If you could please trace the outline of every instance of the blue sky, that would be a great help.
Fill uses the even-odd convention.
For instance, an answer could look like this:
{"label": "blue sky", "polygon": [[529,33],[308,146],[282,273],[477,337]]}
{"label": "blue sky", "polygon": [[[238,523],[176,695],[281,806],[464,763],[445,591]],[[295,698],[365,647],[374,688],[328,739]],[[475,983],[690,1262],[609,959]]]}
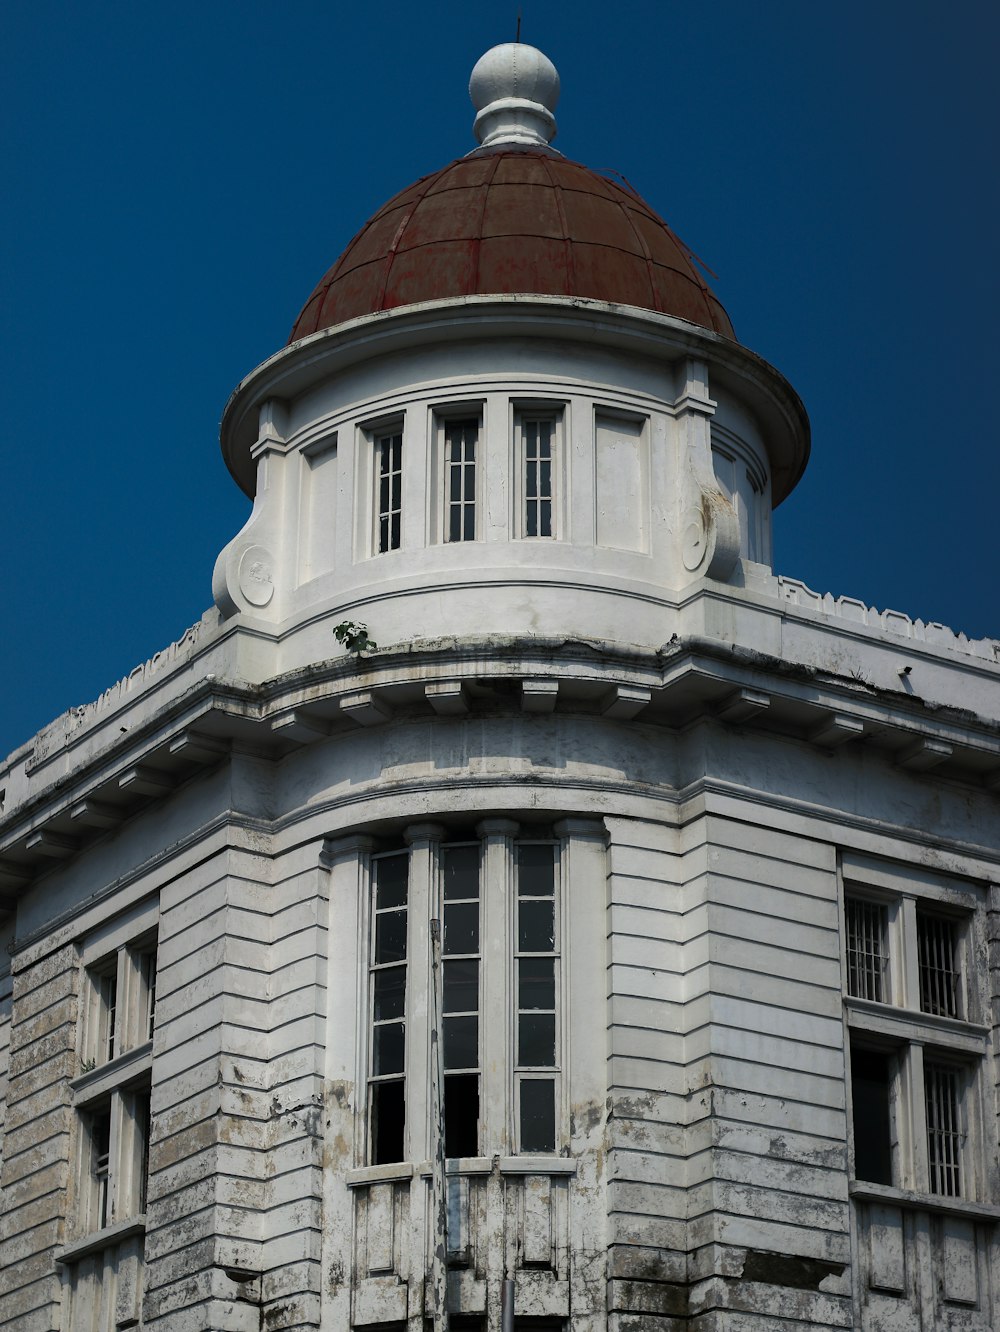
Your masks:
{"label": "blue sky", "polygon": [[[310,0],[76,4],[21,0],[0,17],[5,124],[0,153],[7,205],[0,213],[0,326],[5,408],[0,524],[5,570],[0,666],[0,755],[68,708],[86,702],[183,631],[210,603],[213,559],[249,513],[218,452],[217,424],[231,388],[282,343],[313,285],[362,223],[396,190],[473,147],[467,75],[485,48],[513,37],[517,2],[355,5]],[[962,0],[947,6],[916,0],[717,0],[700,4],[524,0],[522,37],[549,53],[563,78],[557,146],[571,158],[621,172],[709,266],[741,340],[776,365],[802,395],[813,424],[813,457],[803,482],[776,514],[776,569],[819,590],[855,596],[978,635],[1000,635],[994,572],[997,560],[998,165],[1000,5]]]}

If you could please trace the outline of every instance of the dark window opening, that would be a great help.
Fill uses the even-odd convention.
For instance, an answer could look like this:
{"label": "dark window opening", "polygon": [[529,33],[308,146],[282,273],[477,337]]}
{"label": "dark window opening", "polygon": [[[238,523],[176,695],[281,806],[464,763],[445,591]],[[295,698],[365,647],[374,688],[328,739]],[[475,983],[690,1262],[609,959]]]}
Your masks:
{"label": "dark window opening", "polygon": [[851,1054],[852,1095],[855,1166],[855,1178],[869,1182],[887,1185],[893,1185],[891,1119],[892,1054],[852,1047]]}
{"label": "dark window opening", "polygon": [[404,1138],[405,1116],[404,1083],[401,1079],[373,1084],[371,1100],[372,1124],[371,1128],[372,1144],[372,1163],[378,1165],[404,1161]]}
{"label": "dark window opening", "polygon": [[555,1148],[555,1085],[552,1079],[523,1078],[520,1082],[520,1147],[523,1152],[553,1152]]}
{"label": "dark window opening", "polygon": [[474,1157],[479,1153],[479,1074],[456,1074],[446,1076],[444,1080],[444,1104],[445,1154],[447,1158]]}

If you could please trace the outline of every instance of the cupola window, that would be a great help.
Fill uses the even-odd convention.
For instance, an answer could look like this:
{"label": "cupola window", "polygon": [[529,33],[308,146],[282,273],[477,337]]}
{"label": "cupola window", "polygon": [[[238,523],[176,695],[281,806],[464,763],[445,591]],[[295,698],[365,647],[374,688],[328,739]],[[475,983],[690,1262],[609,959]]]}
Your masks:
{"label": "cupola window", "polygon": [[449,542],[470,541],[476,539],[476,504],[479,433],[479,421],[475,418],[448,420],[444,423],[445,453],[444,463],[445,479],[445,539]]}
{"label": "cupola window", "polygon": [[560,410],[546,407],[523,406],[515,411],[515,447],[516,487],[519,497],[519,512],[516,525],[518,535],[525,538],[551,539],[560,537],[560,490],[562,463],[560,444],[562,418]]}
{"label": "cupola window", "polygon": [[383,553],[398,549],[401,543],[402,485],[402,431],[397,428],[375,436],[376,464],[376,525],[375,542],[377,553]]}

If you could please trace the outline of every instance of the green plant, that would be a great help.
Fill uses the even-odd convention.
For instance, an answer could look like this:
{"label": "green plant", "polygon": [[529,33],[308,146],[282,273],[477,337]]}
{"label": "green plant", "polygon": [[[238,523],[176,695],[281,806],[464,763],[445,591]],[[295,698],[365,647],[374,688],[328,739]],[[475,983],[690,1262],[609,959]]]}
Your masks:
{"label": "green plant", "polygon": [[362,623],[345,620],[334,627],[333,632],[336,638],[348,652],[362,652],[377,649],[377,643],[369,637],[367,626]]}
{"label": "green plant", "polygon": [[83,1073],[87,1073],[93,1070],[96,1066],[96,1060],[92,1058],[81,1058],[81,1069]]}

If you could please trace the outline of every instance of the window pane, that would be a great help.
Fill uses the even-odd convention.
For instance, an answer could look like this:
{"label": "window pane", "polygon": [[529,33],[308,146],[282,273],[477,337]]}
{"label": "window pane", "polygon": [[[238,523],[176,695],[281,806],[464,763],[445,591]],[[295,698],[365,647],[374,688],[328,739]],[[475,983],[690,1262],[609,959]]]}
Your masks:
{"label": "window pane", "polygon": [[920,1003],[922,1011],[933,1014],[954,1017],[958,1016],[958,971],[956,963],[955,927],[953,921],[917,912],[919,967]]}
{"label": "window pane", "polygon": [[477,1074],[447,1075],[444,1082],[445,1152],[448,1158],[478,1156],[479,1148],[478,1130],[479,1112],[479,1079]]}
{"label": "window pane", "polygon": [[479,964],[477,959],[448,961],[444,962],[444,986],[443,1009],[445,1013],[474,1012],[478,1009],[479,986],[478,981]]}
{"label": "window pane", "polygon": [[555,1013],[532,1013],[520,1013],[518,1024],[518,1062],[519,1066],[538,1067],[555,1067]]}
{"label": "window pane", "polygon": [[444,914],[445,925],[444,936],[444,954],[465,953],[477,953],[479,946],[479,902],[461,903],[446,903]]}
{"label": "window pane", "polygon": [[892,1164],[890,1104],[890,1056],[881,1052],[851,1048],[851,1063],[853,1115],[856,1179],[888,1185],[893,1183]]}
{"label": "window pane", "polygon": [[444,1065],[445,1069],[474,1068],[478,1067],[478,1018],[474,1015],[460,1017],[444,1017],[443,1022],[443,1031]]}
{"label": "window pane", "polygon": [[376,906],[379,910],[407,905],[408,857],[405,853],[376,860],[374,863],[377,888],[376,897]]}
{"label": "window pane", "polygon": [[851,996],[882,1002],[886,999],[884,982],[887,958],[885,942],[886,928],[886,910],[884,906],[859,899],[846,900],[848,991]]}
{"label": "window pane", "polygon": [[373,1074],[377,1076],[402,1073],[404,1069],[404,1023],[399,1022],[374,1026],[374,1049]]}
{"label": "window pane", "polygon": [[405,911],[390,911],[376,916],[375,963],[380,964],[398,962],[405,960],[406,954],[406,939],[407,919]]}
{"label": "window pane", "polygon": [[523,896],[552,896],[554,892],[555,847],[551,844],[539,843],[523,843],[518,848],[518,895]]}
{"label": "window pane", "polygon": [[447,847],[443,849],[444,893],[445,899],[479,898],[479,847],[474,845],[463,846]]}
{"label": "window pane", "polygon": [[550,1079],[522,1079],[520,1083],[520,1149],[524,1152],[550,1152],[555,1150],[555,1128],[554,1081]]}
{"label": "window pane", "polygon": [[523,1010],[543,1009],[553,1010],[555,1006],[555,987],[554,960],[545,958],[521,958],[518,965],[519,974],[518,1007]]}
{"label": "window pane", "polygon": [[520,901],[518,908],[518,949],[523,952],[552,952],[555,944],[554,919],[554,904],[552,900]]}
{"label": "window pane", "polygon": [[961,1155],[962,1135],[960,1118],[959,1073],[957,1069],[939,1065],[926,1061],[924,1067],[926,1116],[930,1191],[934,1193],[955,1197],[961,1196]]}
{"label": "window pane", "polygon": [[405,967],[398,966],[375,972],[374,984],[374,1017],[376,1021],[402,1017],[404,1012],[406,971]]}
{"label": "window pane", "polygon": [[404,1085],[402,1080],[377,1084],[372,1087],[372,1121],[371,1128],[373,1164],[382,1164],[402,1161],[404,1156],[404,1134],[405,1118]]}

